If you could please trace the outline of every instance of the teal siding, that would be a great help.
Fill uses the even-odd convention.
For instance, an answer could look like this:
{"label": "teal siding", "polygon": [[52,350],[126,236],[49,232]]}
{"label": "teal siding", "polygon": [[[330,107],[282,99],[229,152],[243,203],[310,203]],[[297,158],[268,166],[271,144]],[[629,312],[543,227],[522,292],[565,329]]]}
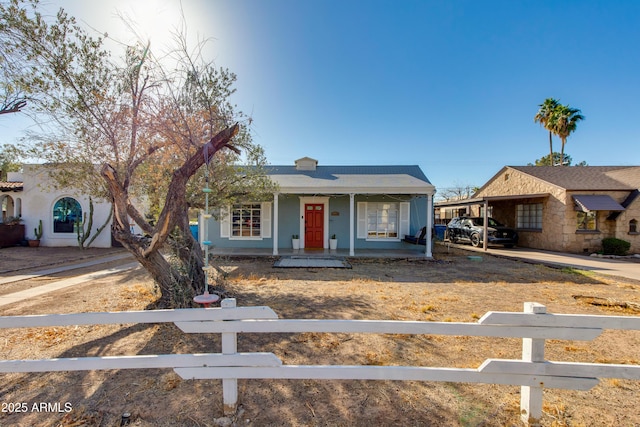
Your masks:
{"label": "teal siding", "polygon": [[[414,235],[427,224],[427,197],[423,196],[410,198],[410,196],[356,195],[354,202],[354,232],[357,237],[357,202],[410,202],[410,234]],[[278,236],[279,248],[291,248],[291,239],[293,234],[300,234],[300,222],[301,216],[299,195],[284,194],[279,196],[279,227]],[[335,234],[338,240],[338,249],[349,249],[349,205],[349,195],[335,195],[329,199],[328,218],[329,227],[328,236]],[[273,239],[269,238],[258,240],[233,240],[220,237],[220,222],[213,218],[209,222],[209,239],[216,248],[273,248]],[[408,244],[404,242],[391,242],[369,241],[355,237],[354,249],[397,249],[406,248]],[[271,204],[271,213],[272,221],[276,221],[273,212],[273,204]]]}

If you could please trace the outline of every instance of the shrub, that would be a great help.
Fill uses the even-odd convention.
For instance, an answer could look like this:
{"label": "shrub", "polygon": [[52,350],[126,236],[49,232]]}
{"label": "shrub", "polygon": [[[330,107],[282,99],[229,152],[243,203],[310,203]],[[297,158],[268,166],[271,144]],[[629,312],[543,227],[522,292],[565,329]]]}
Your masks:
{"label": "shrub", "polygon": [[605,255],[626,255],[631,246],[630,242],[623,240],[615,238],[606,238],[602,240],[603,251]]}

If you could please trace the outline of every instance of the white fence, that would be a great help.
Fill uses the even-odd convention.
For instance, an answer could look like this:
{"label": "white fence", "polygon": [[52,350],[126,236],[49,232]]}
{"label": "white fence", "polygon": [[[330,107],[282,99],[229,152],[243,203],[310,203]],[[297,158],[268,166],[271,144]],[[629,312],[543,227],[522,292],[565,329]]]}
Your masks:
{"label": "white fence", "polygon": [[[542,415],[542,387],[587,390],[598,384],[598,378],[640,379],[640,366],[634,365],[553,362],[544,360],[544,339],[577,340],[592,340],[605,329],[640,330],[640,317],[548,314],[544,305],[526,302],[524,312],[488,312],[476,323],[361,320],[284,320],[268,307],[236,307],[236,299],[224,299],[219,308],[68,314],[0,317],[0,328],[15,328],[106,324],[174,322],[184,333],[220,333],[222,338],[221,353],[87,357],[34,360],[0,360],[0,373],[153,368],[171,368],[184,379],[222,379],[224,408],[226,414],[235,412],[238,398],[237,379],[333,379],[438,381],[521,385],[522,421],[527,424],[536,424]],[[274,353],[237,353],[237,333],[299,333],[303,332],[405,334],[510,337],[523,339],[522,360],[487,359],[478,369],[402,366],[284,365]]]}

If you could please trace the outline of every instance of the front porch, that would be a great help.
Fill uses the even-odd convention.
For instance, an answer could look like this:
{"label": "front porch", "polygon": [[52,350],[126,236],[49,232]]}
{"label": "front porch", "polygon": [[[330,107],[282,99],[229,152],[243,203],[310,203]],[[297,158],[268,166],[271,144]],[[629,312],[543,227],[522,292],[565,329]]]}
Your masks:
{"label": "front porch", "polygon": [[252,256],[263,257],[274,257],[299,256],[325,258],[330,257],[347,258],[428,258],[423,245],[415,245],[415,247],[404,249],[361,249],[356,251],[354,255],[349,255],[349,249],[339,249],[335,250],[323,249],[279,249],[278,255],[274,255],[272,249],[268,248],[220,248],[216,247],[209,250],[210,255],[224,257],[224,256],[235,257]]}

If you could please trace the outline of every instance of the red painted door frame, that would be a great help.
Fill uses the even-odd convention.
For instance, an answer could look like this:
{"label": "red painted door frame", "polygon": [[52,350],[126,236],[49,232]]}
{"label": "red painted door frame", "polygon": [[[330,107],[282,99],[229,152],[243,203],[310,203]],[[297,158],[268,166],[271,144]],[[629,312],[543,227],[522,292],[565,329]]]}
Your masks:
{"label": "red painted door frame", "polygon": [[304,247],[312,249],[317,248],[322,249],[324,246],[324,204],[318,203],[307,203],[304,205],[305,213],[305,236]]}

